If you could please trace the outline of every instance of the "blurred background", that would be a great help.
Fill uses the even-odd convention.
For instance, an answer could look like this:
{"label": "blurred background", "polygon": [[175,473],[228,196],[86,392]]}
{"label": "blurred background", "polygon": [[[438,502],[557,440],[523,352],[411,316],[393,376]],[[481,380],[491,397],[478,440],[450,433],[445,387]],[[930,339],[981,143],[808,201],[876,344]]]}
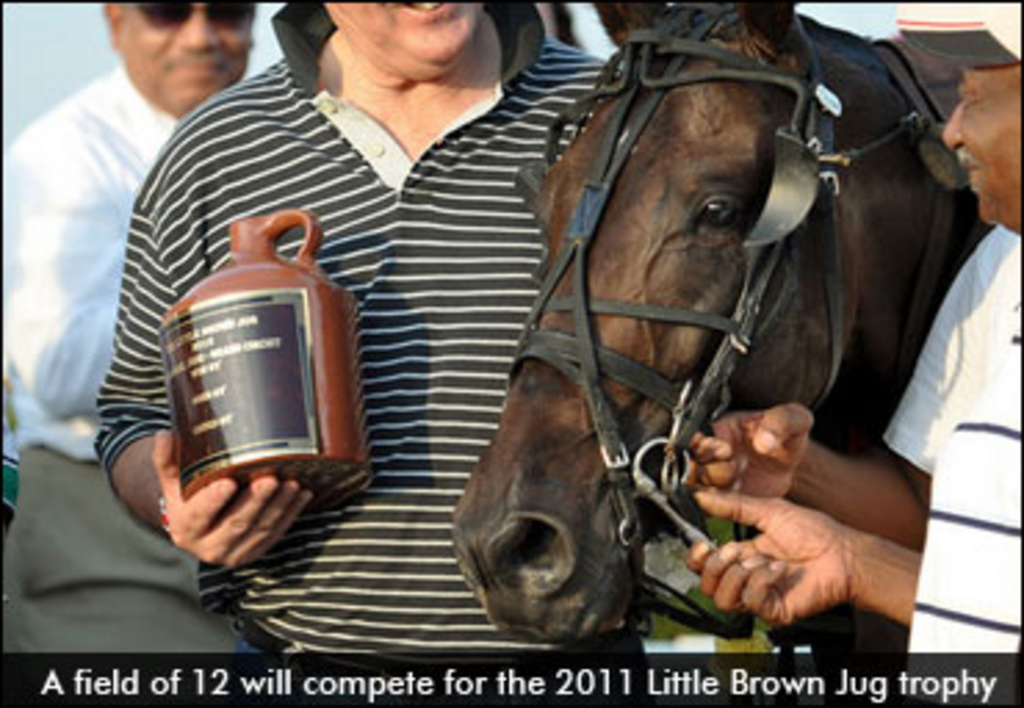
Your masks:
{"label": "blurred background", "polygon": [[[3,7],[3,142],[4,150],[27,124],[82,86],[113,68],[115,61],[100,3],[5,3]],[[895,34],[895,4],[802,3],[798,10],[825,23],[874,38]],[[254,30],[255,44],[249,65],[249,74],[258,73],[281,58],[271,26],[271,19],[283,3],[259,3]],[[586,50],[603,57],[610,53],[611,46],[590,5],[586,3],[566,3],[572,14],[575,33]]]}

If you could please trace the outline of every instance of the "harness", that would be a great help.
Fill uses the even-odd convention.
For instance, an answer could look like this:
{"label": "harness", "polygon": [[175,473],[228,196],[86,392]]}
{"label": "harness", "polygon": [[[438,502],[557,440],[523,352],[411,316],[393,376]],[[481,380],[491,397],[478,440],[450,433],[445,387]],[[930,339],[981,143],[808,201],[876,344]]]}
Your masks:
{"label": "harness", "polygon": [[[595,88],[555,121],[548,136],[545,170],[559,159],[567,129],[576,137],[603,100],[614,100],[608,126],[554,262],[548,267],[519,345],[515,364],[527,359],[541,359],[577,384],[583,390],[602,456],[621,545],[630,551],[639,544],[638,499],[653,502],[687,543],[710,543],[702,515],[684,485],[690,468],[688,451],[693,435],[728,408],[731,397],[729,382],[739,360],[751,353],[796,291],[792,277],[787,277],[771,312],[762,318],[767,291],[794,249],[791,236],[803,226],[813,207],[825,225],[823,274],[828,312],[831,362],[828,376],[815,405],[828,396],[838,374],[843,354],[841,267],[835,213],[840,187],[838,170],[900,137],[916,135],[925,128],[916,114],[909,114],[887,134],[855,151],[835,153],[833,121],[842,115],[842,102],[825,84],[816,53],[797,17],[794,22],[809,57],[806,76],[780,69],[707,41],[735,16],[730,6],[676,5],[657,27],[634,31],[606,65]],[[795,101],[789,123],[776,128],[773,176],[764,207],[743,243],[749,254],[742,288],[730,315],[591,298],[587,288],[588,255],[615,183],[642,133],[669,91],[699,84],[723,81],[771,85],[793,94]],[[672,381],[653,369],[596,343],[590,316],[611,315],[703,328],[723,335],[706,370],[699,380]],[[606,376],[670,411],[672,421],[668,435],[647,440],[631,454],[600,383]],[[750,620],[723,624],[676,590],[644,574],[639,581],[646,596],[658,600],[658,610],[689,625],[725,636],[749,636]],[[540,319],[548,312],[572,313],[574,333],[540,330]],[[539,173],[526,171],[519,180],[527,190],[539,188]],[[682,601],[696,613],[691,616],[661,602],[668,595]],[[572,294],[554,298],[555,287],[566,277],[572,277]],[[711,60],[713,67],[683,71],[693,58]],[[649,458],[659,451],[663,457],[659,472],[651,472]],[[664,71],[655,72],[656,59],[664,59]]]}

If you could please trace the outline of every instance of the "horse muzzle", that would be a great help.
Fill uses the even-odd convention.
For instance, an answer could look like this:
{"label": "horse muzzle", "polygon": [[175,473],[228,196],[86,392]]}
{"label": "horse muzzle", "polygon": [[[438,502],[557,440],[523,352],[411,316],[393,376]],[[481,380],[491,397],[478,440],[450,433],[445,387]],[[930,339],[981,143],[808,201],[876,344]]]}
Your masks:
{"label": "horse muzzle", "polygon": [[468,582],[495,625],[513,635],[561,644],[583,640],[621,625],[628,604],[630,583],[625,581],[628,568],[626,552],[610,537],[602,540],[588,531],[581,532],[558,515],[537,510],[512,512],[496,518],[465,513],[461,504],[456,511],[453,540],[458,561]]}

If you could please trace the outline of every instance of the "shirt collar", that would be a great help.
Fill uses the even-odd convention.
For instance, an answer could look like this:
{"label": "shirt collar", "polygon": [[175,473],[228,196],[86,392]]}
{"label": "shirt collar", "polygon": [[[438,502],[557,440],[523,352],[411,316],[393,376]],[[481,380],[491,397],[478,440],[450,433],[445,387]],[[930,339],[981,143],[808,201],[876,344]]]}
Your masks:
{"label": "shirt collar", "polygon": [[155,156],[157,149],[167,140],[177,123],[177,119],[148,101],[137,88],[129,76],[123,63],[119,63],[112,73],[112,80],[123,99],[118,104],[125,113],[126,125],[134,125],[131,133],[136,139],[147,140],[149,144],[154,146],[153,155]]}
{"label": "shirt collar", "polygon": [[[334,25],[323,5],[293,2],[288,4],[273,17],[273,26],[284,56],[294,77],[311,98],[318,94],[319,59],[323,46],[335,29]],[[485,3],[485,10],[490,14],[498,33],[501,46],[502,66],[501,82],[507,83],[521,71],[535,62],[539,56],[544,39],[543,25],[532,3]]]}

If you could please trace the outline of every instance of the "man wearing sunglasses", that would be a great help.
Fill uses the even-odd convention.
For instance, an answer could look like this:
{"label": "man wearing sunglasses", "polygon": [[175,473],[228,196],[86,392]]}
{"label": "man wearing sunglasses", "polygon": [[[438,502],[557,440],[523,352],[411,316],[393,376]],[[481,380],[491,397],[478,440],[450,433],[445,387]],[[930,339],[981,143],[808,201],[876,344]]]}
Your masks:
{"label": "man wearing sunglasses", "polygon": [[5,266],[5,349],[9,359],[24,476],[18,525],[14,526],[4,561],[4,590],[11,598],[4,611],[4,650],[25,652],[120,651],[220,651],[234,646],[226,624],[199,609],[194,561],[136,522],[111,493],[92,444],[99,424],[95,398],[110,359],[126,234],[136,190],[179,119],[243,76],[250,51],[253,4],[109,4],[104,7],[111,43],[121,60],[119,68],[81,90],[30,126],[15,142],[5,164],[5,252],[15,255]]}

